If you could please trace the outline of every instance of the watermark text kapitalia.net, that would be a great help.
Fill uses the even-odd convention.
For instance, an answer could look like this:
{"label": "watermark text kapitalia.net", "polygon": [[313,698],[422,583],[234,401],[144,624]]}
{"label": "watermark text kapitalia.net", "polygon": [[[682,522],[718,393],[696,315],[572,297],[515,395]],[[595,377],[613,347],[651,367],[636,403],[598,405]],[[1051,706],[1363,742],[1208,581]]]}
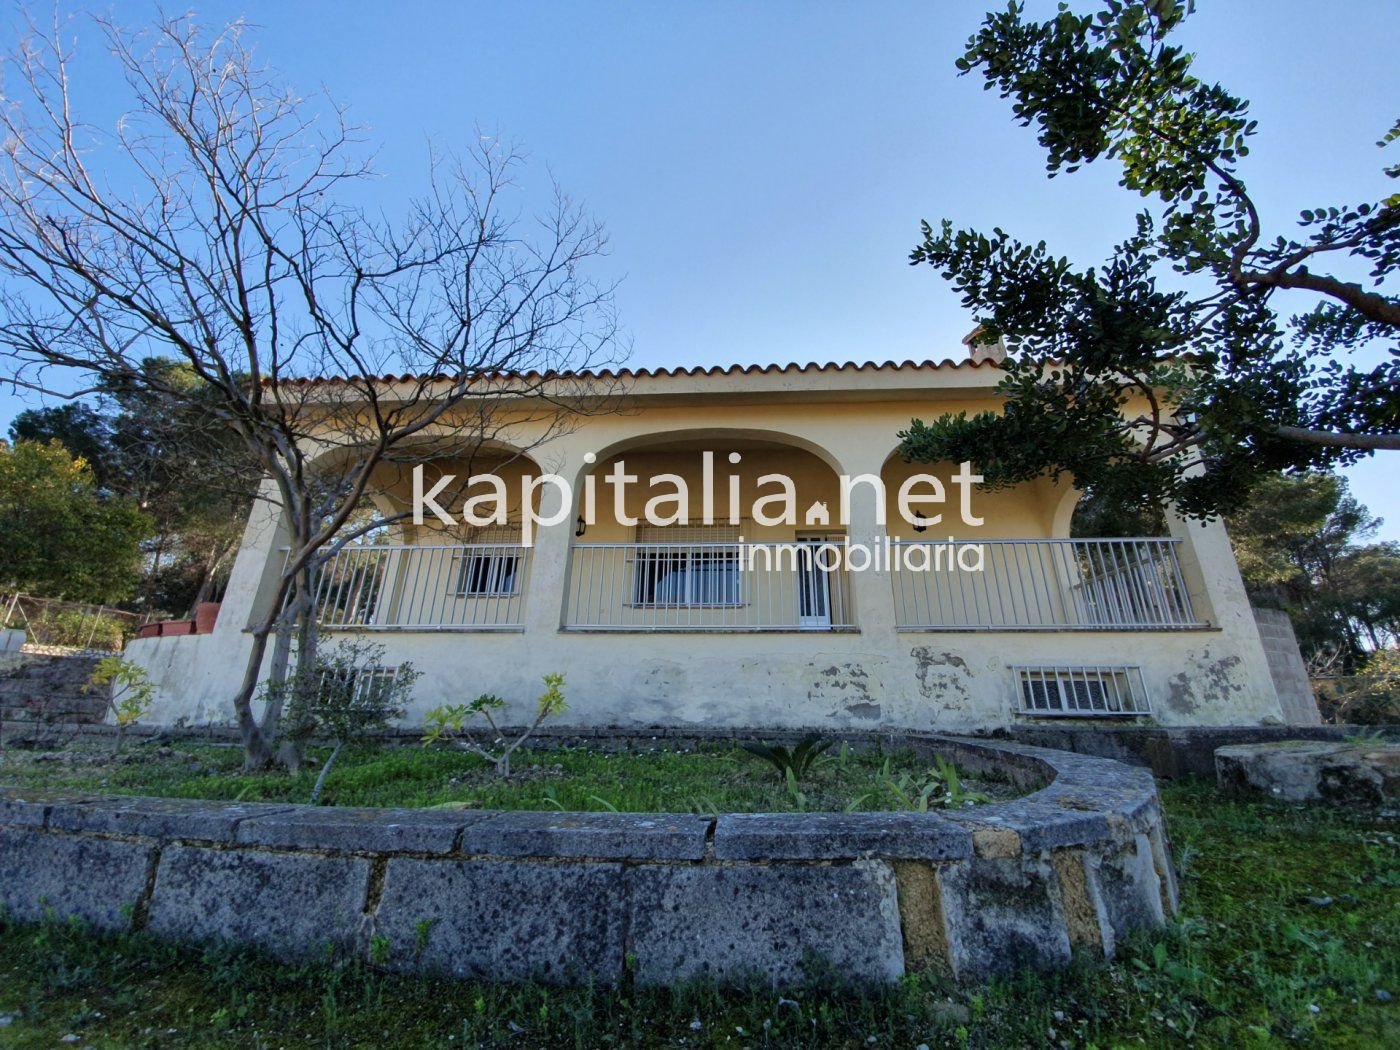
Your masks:
{"label": "watermark text kapitalia.net", "polygon": [[[611,497],[612,520],[623,527],[743,524],[743,477],[730,471],[723,479],[728,513],[722,517],[716,514],[717,483],[714,451],[702,452],[698,508],[694,504],[690,483],[676,473],[655,473],[646,478],[628,472],[625,459],[616,459],[605,473],[584,476],[577,520],[584,529],[596,523],[599,504]],[[823,568],[886,571],[890,569],[981,571],[982,545],[975,543],[894,544],[886,537],[875,546],[829,541],[819,544],[746,544],[740,536],[740,557],[747,567],[778,568],[788,546],[794,559],[800,551],[824,560]],[[815,501],[804,507],[795,481],[784,473],[767,473],[754,479],[747,520],[760,527],[844,528],[850,525],[853,495],[862,485],[872,490],[876,525],[885,526],[887,494],[883,478],[873,474],[839,475],[838,503],[834,520],[827,502]],[[427,485],[422,464],[412,470],[412,521],[421,526],[430,516],[446,526],[503,527],[510,525],[511,494],[506,480],[493,472],[468,477],[459,518],[438,501],[457,484],[457,476],[446,473]],[[555,473],[525,474],[519,480],[521,545],[532,546],[538,530],[559,526],[573,516],[575,490],[567,479]],[[916,473],[903,480],[895,493],[898,516],[919,532],[942,522],[950,504],[948,486],[933,474]],[[965,460],[949,480],[954,489],[958,515],[964,525],[975,527],[985,523],[972,509],[972,490],[984,480]],[[539,496],[552,487],[560,497],[553,510],[541,513]],[[642,490],[647,497],[639,516],[628,512],[632,494]],[[742,453],[729,452],[728,463],[738,466]],[[597,459],[591,452],[583,458],[591,466]]]}

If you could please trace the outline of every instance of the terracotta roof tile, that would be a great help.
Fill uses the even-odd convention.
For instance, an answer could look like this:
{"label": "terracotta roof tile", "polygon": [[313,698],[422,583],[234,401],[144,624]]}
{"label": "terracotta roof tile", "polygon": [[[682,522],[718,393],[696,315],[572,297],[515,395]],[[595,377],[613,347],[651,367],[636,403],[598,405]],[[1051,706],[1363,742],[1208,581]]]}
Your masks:
{"label": "terracotta roof tile", "polygon": [[[964,359],[947,359],[918,361],[910,359],[901,361],[831,362],[824,363],[709,366],[605,369],[568,372],[489,373],[485,378],[521,378],[537,381],[550,378],[627,379],[714,377],[763,374],[796,374],[855,371],[922,370],[926,369],[999,367],[994,361]],[[445,374],[422,376],[413,374],[375,376],[382,383],[434,381],[450,382],[452,376]],[[288,386],[308,386],[346,382],[345,377],[324,376],[284,380]]]}

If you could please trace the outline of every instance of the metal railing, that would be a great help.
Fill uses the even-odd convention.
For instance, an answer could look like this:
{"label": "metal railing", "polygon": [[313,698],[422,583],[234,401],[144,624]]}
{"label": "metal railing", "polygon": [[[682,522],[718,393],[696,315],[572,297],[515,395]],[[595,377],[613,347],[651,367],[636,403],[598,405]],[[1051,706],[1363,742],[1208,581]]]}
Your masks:
{"label": "metal railing", "polygon": [[464,545],[381,545],[347,546],[330,557],[318,571],[314,600],[318,625],[324,629],[389,630],[519,630],[523,625],[524,594],[531,550],[518,544],[468,544]]}
{"label": "metal railing", "polygon": [[844,566],[844,540],[765,543],[650,543],[578,544],[572,547],[570,581],[565,600],[563,624],[566,629],[599,631],[828,631],[854,629],[848,581]]}
{"label": "metal railing", "polygon": [[1176,555],[1177,539],[1140,538],[1136,539],[1090,539],[937,541],[900,541],[893,544],[892,572],[897,628],[904,630],[1190,629],[1205,626],[1196,619]]}
{"label": "metal railing", "polygon": [[20,593],[0,593],[0,628],[22,629],[26,634],[26,647],[32,651],[40,648],[91,653],[114,653],[123,651],[126,642],[146,623],[158,618],[159,614],[137,614],[101,605],[35,597]]}

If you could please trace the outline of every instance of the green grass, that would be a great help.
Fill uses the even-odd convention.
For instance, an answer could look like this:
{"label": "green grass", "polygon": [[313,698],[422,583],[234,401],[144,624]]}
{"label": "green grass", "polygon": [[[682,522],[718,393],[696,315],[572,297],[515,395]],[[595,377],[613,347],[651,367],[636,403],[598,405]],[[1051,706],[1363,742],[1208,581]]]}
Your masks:
{"label": "green grass", "polygon": [[1371,812],[1224,800],[1205,784],[1166,787],[1164,798],[1183,883],[1184,917],[1162,935],[1134,939],[1111,965],[1079,965],[1061,973],[1020,977],[979,989],[959,989],[919,974],[884,992],[830,994],[809,989],[725,991],[702,985],[662,990],[557,989],[469,984],[392,976],[360,962],[288,967],[249,953],[174,947],[140,935],[101,937],[58,924],[0,928],[0,1019],[0,1046],[50,1048],[70,1032],[93,1047],[784,1047],[1265,1047],[1285,1044],[1372,1049],[1400,1045],[1400,1002],[1381,1003],[1377,990],[1400,997],[1400,855],[1395,820]]}
{"label": "green grass", "polygon": [[[648,812],[781,812],[805,806],[808,810],[897,809],[903,804],[885,782],[887,778],[920,781],[928,775],[929,764],[905,750],[890,754],[833,749],[820,759],[811,776],[798,785],[803,799],[797,799],[771,765],[732,746],[710,746],[688,751],[659,749],[610,752],[584,748],[516,752],[509,781],[496,776],[486,761],[456,748],[403,747],[350,751],[339,758],[329,774],[321,801],[328,805],[420,807],[451,804],[487,809]],[[43,755],[11,750],[0,765],[0,786],[213,799],[308,802],[318,769],[306,768],[294,776],[282,771],[241,774],[242,751],[234,747],[191,744],[169,749],[137,744],[116,757],[106,745]],[[1006,784],[973,783],[968,786],[1008,797],[1014,793]],[[312,755],[323,759],[328,751],[313,749]],[[72,756],[56,762],[52,754]]]}

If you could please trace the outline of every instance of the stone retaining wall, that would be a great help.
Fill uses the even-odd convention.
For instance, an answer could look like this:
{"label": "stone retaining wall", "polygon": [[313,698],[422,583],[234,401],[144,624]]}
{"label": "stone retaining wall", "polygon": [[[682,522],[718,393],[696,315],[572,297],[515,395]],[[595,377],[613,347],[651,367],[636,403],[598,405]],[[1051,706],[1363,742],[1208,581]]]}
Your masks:
{"label": "stone retaining wall", "polygon": [[778,986],[810,979],[884,983],[929,966],[966,980],[1027,967],[1063,966],[1077,948],[1103,957],[1134,928],[1160,925],[1176,908],[1175,880],[1151,773],[1114,762],[1018,745],[913,736],[905,741],[945,755],[967,770],[999,769],[1015,781],[1047,785],[1021,799],[945,813],[691,815],[363,809],[114,797],[62,798],[0,793],[0,904],[18,921],[74,916],[104,930],[140,928],[181,940],[225,940],[259,947],[286,958],[324,958],[327,948],[374,957],[397,969],[497,980],[658,984],[702,976],[732,983],[760,975]]}
{"label": "stone retaining wall", "polygon": [[0,672],[0,721],[14,734],[28,729],[42,734],[56,726],[70,723],[85,724],[101,723],[107,714],[108,704],[107,697],[98,691],[85,691],[86,684],[101,657],[88,654],[59,656],[25,655],[18,665]]}

